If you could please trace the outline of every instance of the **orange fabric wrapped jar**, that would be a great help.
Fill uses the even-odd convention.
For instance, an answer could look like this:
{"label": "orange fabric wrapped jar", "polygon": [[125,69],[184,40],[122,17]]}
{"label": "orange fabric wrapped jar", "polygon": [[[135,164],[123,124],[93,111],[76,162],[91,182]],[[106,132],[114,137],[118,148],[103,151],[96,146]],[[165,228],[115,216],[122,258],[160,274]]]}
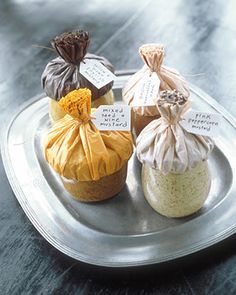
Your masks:
{"label": "orange fabric wrapped jar", "polygon": [[72,91],[60,100],[59,104],[67,114],[66,116],[55,123],[47,135],[44,144],[44,150],[45,158],[52,167],[60,176],[66,189],[76,198],[82,201],[100,201],[111,197],[118,193],[125,184],[127,171],[127,163],[133,152],[133,145],[131,133],[122,131],[99,131],[91,121],[91,93],[89,89],[81,89]]}

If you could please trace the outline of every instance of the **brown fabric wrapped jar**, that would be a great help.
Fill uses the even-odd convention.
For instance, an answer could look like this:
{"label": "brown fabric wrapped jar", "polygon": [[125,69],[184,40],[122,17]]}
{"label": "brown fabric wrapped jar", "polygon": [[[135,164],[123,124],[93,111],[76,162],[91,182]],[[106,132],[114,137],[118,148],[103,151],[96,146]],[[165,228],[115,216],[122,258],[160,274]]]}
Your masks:
{"label": "brown fabric wrapped jar", "polygon": [[110,62],[106,58],[88,53],[87,52],[90,41],[89,33],[80,29],[78,31],[68,32],[56,37],[52,41],[52,45],[58,54],[59,56],[51,61],[47,64],[41,78],[42,86],[50,100],[49,112],[51,119],[53,122],[65,116],[65,113],[58,103],[61,98],[73,90],[81,88],[87,88],[91,90],[92,96],[92,106],[95,107],[106,104],[113,104],[114,100],[114,96],[112,90],[113,82],[109,83],[102,88],[98,89],[84,77],[80,74],[80,63],[90,60],[94,60],[98,61],[114,74],[114,68]]}

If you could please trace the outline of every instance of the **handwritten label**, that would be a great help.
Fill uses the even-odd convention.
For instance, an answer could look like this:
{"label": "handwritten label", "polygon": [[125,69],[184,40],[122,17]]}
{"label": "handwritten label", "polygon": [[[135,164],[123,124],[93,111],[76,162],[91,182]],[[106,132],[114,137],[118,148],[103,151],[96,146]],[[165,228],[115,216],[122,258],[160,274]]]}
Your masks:
{"label": "handwritten label", "polygon": [[160,81],[157,74],[154,71],[149,77],[149,75],[144,77],[139,83],[138,89],[137,89],[135,93],[133,102],[132,106],[148,106],[155,105],[155,101],[157,98],[159,90],[160,85]]}
{"label": "handwritten label", "polygon": [[187,131],[191,133],[206,136],[216,136],[219,131],[222,116],[220,114],[212,113],[206,113],[195,111],[188,111],[188,112],[184,114],[181,121],[180,120],[180,125]]}
{"label": "handwritten label", "polygon": [[131,110],[130,106],[124,105],[102,105],[98,107],[98,109],[91,116],[95,118],[91,120],[94,123],[98,130],[104,131],[107,130],[128,131],[130,131],[131,127]]}
{"label": "handwritten label", "polygon": [[90,82],[98,89],[99,89],[106,85],[115,79],[116,77],[112,72],[108,70],[105,66],[98,61],[94,60],[86,60],[86,63],[82,62],[80,64],[80,73]]}

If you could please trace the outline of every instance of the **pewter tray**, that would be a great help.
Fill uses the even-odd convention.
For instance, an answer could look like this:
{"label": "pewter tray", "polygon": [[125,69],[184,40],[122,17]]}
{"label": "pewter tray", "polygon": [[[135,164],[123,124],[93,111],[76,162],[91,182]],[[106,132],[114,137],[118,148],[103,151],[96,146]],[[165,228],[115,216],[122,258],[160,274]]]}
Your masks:
{"label": "pewter tray", "polygon": [[[97,265],[114,267],[137,266],[163,262],[187,255],[214,244],[236,232],[236,129],[236,121],[217,102],[195,86],[191,86],[191,98],[194,102],[193,108],[207,112],[220,112],[223,116],[222,125],[219,135],[215,140],[216,146],[209,160],[212,179],[212,184],[209,196],[203,208],[195,214],[187,218],[177,219],[170,219],[157,214],[147,203],[144,198],[140,181],[140,166],[134,154],[129,164],[127,184],[120,194],[110,200],[94,204],[85,204],[72,199],[64,189],[59,178],[44,160],[42,150],[42,138],[50,126],[48,114],[48,98],[41,96],[33,98],[26,103],[13,118],[7,129],[2,146],[2,153],[5,169],[12,188],[19,202],[29,219],[46,240],[62,252],[78,260]],[[129,75],[122,74],[118,76],[113,89],[117,100],[121,100],[121,89]]]}

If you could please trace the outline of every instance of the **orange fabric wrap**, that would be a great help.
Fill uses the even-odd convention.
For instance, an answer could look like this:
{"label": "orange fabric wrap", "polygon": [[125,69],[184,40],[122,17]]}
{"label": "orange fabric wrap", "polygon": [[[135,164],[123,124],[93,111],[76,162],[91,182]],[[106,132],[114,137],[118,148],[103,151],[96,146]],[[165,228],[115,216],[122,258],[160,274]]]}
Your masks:
{"label": "orange fabric wrap", "polygon": [[79,89],[71,92],[66,96],[60,100],[60,104],[68,114],[63,118],[55,123],[49,132],[44,143],[44,150],[45,158],[57,173],[68,179],[73,179],[83,181],[97,180],[103,177],[114,173],[121,169],[124,164],[128,161],[132,154],[133,150],[132,136],[130,132],[112,131],[99,131],[90,120],[91,104],[91,95],[89,89]]}

